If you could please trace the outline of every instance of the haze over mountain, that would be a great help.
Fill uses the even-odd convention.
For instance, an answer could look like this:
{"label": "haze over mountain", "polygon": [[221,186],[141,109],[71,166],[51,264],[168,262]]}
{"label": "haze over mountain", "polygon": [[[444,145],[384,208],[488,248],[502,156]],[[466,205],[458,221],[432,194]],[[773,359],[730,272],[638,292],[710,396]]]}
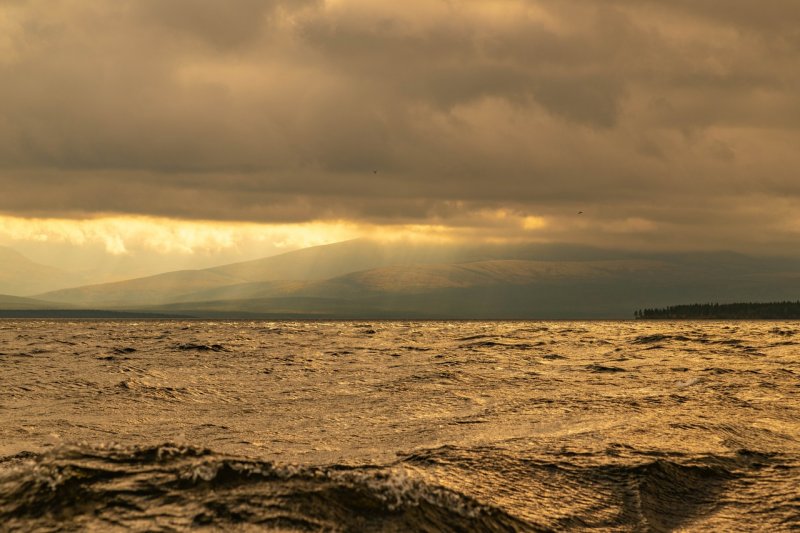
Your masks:
{"label": "haze over mountain", "polygon": [[86,283],[87,279],[80,274],[65,271],[52,266],[43,265],[32,261],[12,248],[0,246],[0,294],[23,296]]}
{"label": "haze over mountain", "polygon": [[551,244],[485,245],[445,245],[379,242],[361,239],[304,249],[264,259],[200,270],[177,271],[121,282],[79,287],[39,294],[36,298],[84,307],[148,311],[203,316],[251,316],[473,318],[533,318],[630,317],[640,307],[699,301],[727,301],[800,296],[800,263],[795,259],[753,257],[726,252],[708,253],[650,254]]}
{"label": "haze over mountain", "polygon": [[4,294],[0,294],[0,310],[34,310],[71,308],[75,306],[58,302],[50,302],[42,300],[15,296]]}
{"label": "haze over mountain", "polygon": [[354,271],[389,265],[442,260],[459,254],[459,248],[409,245],[396,246],[363,240],[354,240],[335,244],[308,248],[272,257],[200,270],[186,270],[161,274],[127,281],[93,285],[51,292],[40,295],[44,298],[87,305],[132,305],[165,303],[181,296],[203,290],[252,282],[321,280]]}
{"label": "haze over mountain", "polygon": [[[335,281],[331,279],[353,273],[391,267],[397,275],[404,266],[411,270],[395,279],[395,291],[419,291],[415,283],[427,284],[427,288],[446,287],[465,283],[456,279],[466,272],[463,268],[454,270],[448,265],[497,260],[519,261],[526,260],[548,261],[551,267],[561,260],[577,264],[581,261],[628,258],[635,259],[632,254],[590,248],[561,245],[480,245],[424,244],[403,242],[387,243],[364,239],[359,239],[327,245],[307,248],[258,260],[199,270],[186,270],[171,272],[125,281],[92,285],[48,292],[37,296],[45,299],[88,305],[134,305],[163,303],[175,300],[185,301],[210,296],[235,297],[270,296],[309,291],[340,294],[345,289],[334,289],[335,285],[353,286],[354,275]],[[364,273],[357,277],[372,282],[367,284],[373,292],[386,283],[377,281],[392,276],[392,271],[377,271],[369,275]],[[483,280],[476,278],[474,269],[472,282],[481,284]],[[423,277],[414,281],[414,270]],[[419,265],[440,265],[423,267]],[[456,278],[447,281],[451,275]]]}

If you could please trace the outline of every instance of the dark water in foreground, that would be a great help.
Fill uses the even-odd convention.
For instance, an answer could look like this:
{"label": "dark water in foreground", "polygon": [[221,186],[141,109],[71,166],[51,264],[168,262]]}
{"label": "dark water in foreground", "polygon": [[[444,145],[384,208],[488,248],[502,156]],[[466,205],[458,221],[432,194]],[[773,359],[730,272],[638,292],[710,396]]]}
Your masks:
{"label": "dark water in foreground", "polygon": [[0,530],[172,531],[191,528],[233,531],[272,529],[287,531],[530,531],[596,528],[611,531],[786,531],[800,528],[800,323],[466,322],[401,322],[353,323],[0,321]]}

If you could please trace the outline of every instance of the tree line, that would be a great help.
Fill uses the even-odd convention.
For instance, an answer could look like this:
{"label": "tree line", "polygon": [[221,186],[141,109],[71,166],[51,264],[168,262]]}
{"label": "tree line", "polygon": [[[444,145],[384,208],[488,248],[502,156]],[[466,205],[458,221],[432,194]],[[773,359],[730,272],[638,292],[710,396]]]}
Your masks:
{"label": "tree line", "polygon": [[634,314],[636,319],[800,319],[800,301],[783,301],[781,302],[757,303],[733,303],[727,304],[711,303],[678,305],[659,308],[648,308],[636,310]]}

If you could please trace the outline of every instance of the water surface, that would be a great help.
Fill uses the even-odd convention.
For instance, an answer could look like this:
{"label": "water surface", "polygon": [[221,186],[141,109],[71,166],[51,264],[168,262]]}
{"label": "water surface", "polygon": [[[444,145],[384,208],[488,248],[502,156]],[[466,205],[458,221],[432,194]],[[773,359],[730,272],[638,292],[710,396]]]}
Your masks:
{"label": "water surface", "polygon": [[800,528],[800,356],[800,322],[357,322],[0,321],[0,522],[9,529],[178,530],[187,528],[364,531],[450,530],[525,531],[591,528],[613,531],[730,530],[788,530]]}

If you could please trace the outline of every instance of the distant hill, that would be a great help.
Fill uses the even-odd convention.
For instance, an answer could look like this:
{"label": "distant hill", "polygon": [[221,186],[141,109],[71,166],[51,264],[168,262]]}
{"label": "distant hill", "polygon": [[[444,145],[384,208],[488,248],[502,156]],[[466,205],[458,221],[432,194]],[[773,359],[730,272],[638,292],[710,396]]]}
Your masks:
{"label": "distant hill", "polygon": [[464,251],[460,247],[405,243],[381,243],[365,239],[357,239],[332,244],[312,247],[262,259],[232,264],[209,269],[207,271],[230,277],[252,282],[286,280],[323,280],[351,272],[392,265],[445,262],[453,261],[463,255]]}
{"label": "distant hill", "polygon": [[119,311],[96,309],[86,309],[67,304],[22,297],[0,294],[0,318],[69,318],[80,319],[87,318],[110,319],[147,318],[178,318],[187,317],[187,315],[179,315],[159,313],[150,313],[138,311]]}
{"label": "distant hill", "polygon": [[357,240],[300,250],[269,258],[201,270],[178,271],[121,282],[85,286],[40,294],[40,299],[88,308],[218,317],[395,318],[631,318],[631,310],[653,305],[668,306],[689,299],[727,301],[800,297],[800,262],[783,258],[756,258],[725,252],[710,253],[646,254],[563,245],[462,245],[442,246]]}
{"label": "distant hill", "polygon": [[[637,272],[641,275],[655,275],[662,266],[658,262],[640,261],[547,262],[511,260],[497,260],[458,264],[410,265],[385,267],[347,274],[323,281],[305,282],[271,282],[242,284],[190,293],[174,303],[145,309],[161,312],[174,312],[210,315],[241,312],[253,315],[272,316],[280,315],[309,317],[372,318],[528,318],[554,316],[567,316],[576,309],[576,299],[584,298],[584,285],[613,285]],[[595,307],[585,317],[602,316],[604,311],[596,309],[598,301],[587,299],[584,307]],[[618,312],[628,314],[630,307],[620,307]],[[604,300],[600,306],[609,307]]]}
{"label": "distant hill", "polygon": [[[540,256],[558,255],[558,249],[550,245],[525,246],[443,245],[404,243],[380,243],[364,238],[327,245],[312,247],[262,259],[200,270],[187,270],[172,272],[125,281],[91,285],[36,294],[36,298],[93,306],[110,306],[155,305],[201,298],[241,298],[283,295],[292,293],[307,282],[323,281],[350,273],[384,267],[466,262],[499,259],[534,259]],[[587,254],[588,248],[563,247],[562,255]]]}
{"label": "distant hill", "polygon": [[[318,282],[249,284],[206,291],[187,296],[186,300],[150,310],[164,312],[201,313],[205,316],[242,311],[254,316],[369,318],[507,318],[631,318],[631,311],[651,300],[666,301],[688,294],[715,295],[730,293],[731,277],[696,278],[696,273],[676,269],[674,264],[654,261],[626,261],[532,262],[510,260],[448,265],[415,265],[388,267],[353,273]],[[735,283],[741,293],[800,291],[800,283],[789,286],[782,284],[765,285],[762,280],[739,278]]]}
{"label": "distant hill", "polygon": [[199,317],[184,315],[177,315],[158,313],[151,313],[136,311],[118,311],[83,309],[27,309],[21,310],[7,309],[0,309],[0,318],[5,319],[75,319],[82,320],[87,319],[116,320],[139,319],[190,319]]}
{"label": "distant hill", "polygon": [[0,310],[52,309],[74,308],[74,305],[55,302],[51,302],[42,300],[15,296],[3,294],[0,294]]}
{"label": "distant hill", "polygon": [[70,286],[79,285],[87,281],[78,274],[67,272],[51,266],[42,265],[31,260],[11,248],[0,246],[0,293],[21,296],[25,296]]}
{"label": "distant hill", "polygon": [[243,280],[204,270],[187,270],[167,273],[125,281],[85,286],[44,293],[36,297],[51,301],[68,303],[85,306],[155,305],[168,302],[183,294],[209,288],[241,283]]}
{"label": "distant hill", "polygon": [[525,285],[540,282],[550,282],[564,280],[598,279],[635,272],[655,274],[666,267],[662,263],[655,261],[588,261],[572,262],[509,260],[490,260],[466,263],[397,265],[349,273],[323,281],[296,281],[249,283],[214,288],[185,294],[177,300],[183,302],[233,299],[285,297],[362,298],[368,295],[397,294],[422,294],[436,290],[507,285]]}
{"label": "distant hill", "polygon": [[349,272],[393,264],[406,264],[452,256],[448,248],[425,246],[396,246],[364,240],[353,240],[334,244],[308,248],[258,260],[236,263],[207,269],[178,271],[125,281],[84,286],[70,289],[46,292],[36,296],[48,300],[86,305],[120,306],[139,305],[155,305],[176,300],[185,300],[185,295],[200,291],[250,283],[323,280]]}
{"label": "distant hill", "polygon": [[[43,299],[83,306],[114,308],[139,308],[180,303],[279,298],[319,298],[364,301],[364,297],[384,298],[388,295],[419,294],[447,289],[518,285],[561,280],[600,279],[633,271],[648,275],[659,270],[660,262],[639,260],[593,261],[535,261],[516,259],[494,259],[464,263],[411,263],[446,257],[464,257],[487,256],[492,254],[415,247],[410,250],[389,249],[384,245],[352,241],[341,246],[327,246],[294,252],[273,258],[209,269],[172,272],[128,281],[87,286],[51,292],[38,296]],[[365,265],[381,264],[392,261],[401,263],[348,272],[325,279],[317,279],[321,275]],[[326,265],[326,254],[332,255],[332,265]],[[286,276],[291,279],[270,279],[277,276]],[[291,261],[298,260],[296,268],[291,268]]]}

